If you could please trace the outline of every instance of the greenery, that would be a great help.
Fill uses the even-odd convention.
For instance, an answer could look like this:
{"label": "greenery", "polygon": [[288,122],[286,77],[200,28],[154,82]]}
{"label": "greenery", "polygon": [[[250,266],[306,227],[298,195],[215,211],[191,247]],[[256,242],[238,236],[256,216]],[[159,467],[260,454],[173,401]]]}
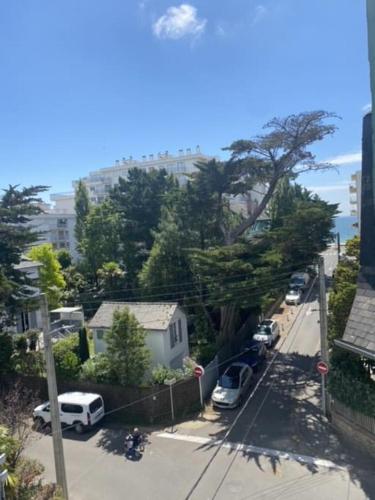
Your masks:
{"label": "greenery", "polygon": [[357,355],[334,346],[334,340],[342,338],[350,313],[352,305],[356,292],[356,282],[359,270],[359,253],[360,239],[356,237],[346,243],[346,254],[353,259],[342,258],[335,271],[333,286],[329,296],[328,334],[331,347],[330,360],[331,367],[328,378],[329,388],[332,396],[356,411],[371,416],[375,415],[375,382],[372,377],[374,367],[372,363]]}
{"label": "greenery", "polygon": [[105,383],[112,384],[117,382],[117,378],[116,374],[113,369],[112,364],[110,359],[106,353],[100,353],[89,359],[82,365],[80,376],[81,380],[90,381],[96,383]]}
{"label": "greenery", "polygon": [[179,380],[183,379],[192,375],[192,370],[190,367],[186,367],[183,369],[173,369],[166,367],[162,365],[159,365],[152,370],[152,378],[151,380],[153,384],[163,384],[167,380],[174,379]]}
{"label": "greenery", "polygon": [[134,315],[130,312],[128,308],[115,311],[113,315],[113,321],[111,329],[106,333],[105,338],[107,345],[107,355],[116,378],[117,382],[121,385],[137,385],[143,380],[150,365],[150,353],[145,345],[146,333],[142,326],[138,323]]}
{"label": "greenery", "polygon": [[72,265],[72,258],[68,250],[63,248],[57,251],[56,256],[60,265],[61,269],[64,270],[68,268]]}
{"label": "greenery", "polygon": [[7,333],[0,333],[0,374],[5,374],[10,372],[13,368],[13,362],[12,358],[13,352],[13,343],[11,335]]}
{"label": "greenery", "polygon": [[90,209],[90,204],[87,189],[85,185],[82,180],[79,180],[78,184],[75,191],[75,210],[76,214],[75,235],[77,242],[78,251],[82,251],[82,245],[85,237],[85,233],[86,217],[88,216]]}
{"label": "greenery", "polygon": [[16,186],[9,186],[0,199],[0,330],[13,323],[15,314],[23,308],[30,300],[26,285],[31,284],[25,273],[16,268],[26,250],[38,240],[38,233],[31,227],[26,225],[30,218],[41,213],[39,193],[47,189],[43,186],[34,186],[20,189]]}
{"label": "greenery", "polygon": [[58,341],[53,346],[53,351],[57,375],[64,379],[73,379],[78,378],[81,367],[81,363],[79,349],[79,339],[77,334],[72,334]]}
{"label": "greenery", "polygon": [[49,308],[53,309],[59,306],[62,294],[62,291],[66,285],[56,253],[53,248],[52,244],[47,243],[34,247],[27,253],[28,257],[43,264],[39,269],[40,283],[41,290],[47,295]]}

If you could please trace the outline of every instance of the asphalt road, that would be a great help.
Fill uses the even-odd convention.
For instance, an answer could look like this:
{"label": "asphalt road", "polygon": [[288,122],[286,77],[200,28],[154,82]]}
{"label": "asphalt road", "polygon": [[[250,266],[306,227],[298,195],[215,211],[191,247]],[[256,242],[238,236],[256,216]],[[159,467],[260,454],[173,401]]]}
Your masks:
{"label": "asphalt road", "polygon": [[[257,383],[250,393],[247,401],[240,410],[217,413],[209,412],[192,421],[179,424],[175,433],[162,429],[154,430],[142,459],[137,462],[128,462],[123,455],[123,429],[107,428],[79,437],[70,431],[64,432],[64,446],[70,498],[74,500],[133,499],[173,500],[202,499],[318,499],[356,499],[375,498],[375,490],[372,475],[373,466],[368,457],[343,445],[320,412],[320,379],[315,369],[319,354],[319,310],[314,289],[304,303],[296,308],[289,321],[294,323],[287,336],[283,336],[275,350],[271,354],[264,372],[258,375]],[[54,472],[51,436],[40,436],[29,445],[28,454],[40,460],[46,467],[45,479],[54,480]],[[336,262],[334,251],[328,251],[325,257],[327,273],[332,272]]]}

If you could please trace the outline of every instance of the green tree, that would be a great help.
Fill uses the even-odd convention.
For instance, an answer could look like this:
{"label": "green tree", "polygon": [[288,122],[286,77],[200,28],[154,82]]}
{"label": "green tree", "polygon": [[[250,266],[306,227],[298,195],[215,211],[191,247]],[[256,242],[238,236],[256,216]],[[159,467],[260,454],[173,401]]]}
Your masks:
{"label": "green tree", "polygon": [[26,284],[30,284],[27,276],[16,268],[27,248],[38,240],[38,233],[31,227],[26,224],[32,217],[41,213],[39,193],[46,190],[46,186],[34,186],[20,189],[16,186],[8,186],[0,200],[0,328],[12,323],[16,312],[22,309],[28,301]]}
{"label": "green tree", "polygon": [[124,288],[126,284],[125,278],[126,274],[119,264],[115,262],[105,262],[98,271],[98,277],[99,285],[100,289],[104,292],[118,291]]}
{"label": "green tree", "polygon": [[87,328],[83,327],[79,329],[79,357],[82,364],[90,357],[89,352],[88,340],[87,335]]}
{"label": "green tree", "polygon": [[64,379],[74,379],[78,378],[81,366],[81,363],[79,355],[79,339],[76,334],[72,334],[60,340],[53,345],[53,351],[57,375]]}
{"label": "green tree", "polygon": [[66,269],[72,265],[72,258],[68,250],[66,249],[61,249],[57,251],[56,255],[59,262],[62,270]]}
{"label": "green tree", "polygon": [[107,333],[105,337],[107,345],[107,354],[118,382],[122,385],[139,385],[144,379],[145,374],[150,365],[150,353],[145,344],[146,332],[126,306],[124,309],[115,311],[113,317],[113,323],[111,328]]}
{"label": "green tree", "polygon": [[353,238],[347,241],[345,246],[346,248],[346,253],[349,257],[353,257],[358,261],[359,261],[360,253],[360,240],[359,236],[354,236]]}
{"label": "green tree", "polygon": [[90,211],[90,205],[88,193],[86,186],[82,180],[79,180],[78,184],[75,191],[75,211],[76,215],[75,234],[76,239],[78,244],[77,246],[79,251],[81,251],[81,246],[83,241],[85,237],[85,232],[86,218]]}
{"label": "green tree", "polygon": [[[118,184],[114,189],[110,196],[119,214],[120,222],[120,237],[123,250],[124,266],[127,271],[130,283],[134,286],[138,274],[151,249],[154,239],[153,231],[157,228],[161,214],[161,210],[169,192],[176,188],[176,181],[163,169],[147,172],[141,169],[135,168],[129,170],[127,180],[120,178]],[[106,261],[116,260],[113,257]]]}
{"label": "green tree", "polygon": [[39,270],[40,280],[40,285],[42,290],[47,296],[50,309],[58,307],[61,299],[63,289],[65,288],[65,281],[61,271],[61,267],[54,250],[51,244],[47,243],[34,247],[27,253],[28,257],[43,264]]}
{"label": "green tree", "polygon": [[153,300],[172,300],[184,298],[184,290],[178,284],[191,281],[192,277],[188,254],[186,250],[186,239],[183,233],[179,228],[174,214],[170,210],[164,209],[162,217],[158,229],[155,233],[155,240],[148,259],[145,263],[139,276],[139,280],[144,292],[145,300],[149,297]]}
{"label": "green tree", "polygon": [[115,209],[111,201],[107,200],[100,205],[92,207],[85,219],[85,236],[81,243],[80,248],[84,261],[84,267],[89,278],[98,284],[98,270],[106,263],[119,260],[122,253],[120,248],[119,227],[119,214]]}

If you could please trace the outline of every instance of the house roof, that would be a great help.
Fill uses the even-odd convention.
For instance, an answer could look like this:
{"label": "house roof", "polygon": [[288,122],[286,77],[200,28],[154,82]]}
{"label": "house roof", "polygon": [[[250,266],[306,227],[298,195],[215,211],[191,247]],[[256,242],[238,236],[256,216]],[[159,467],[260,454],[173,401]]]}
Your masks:
{"label": "house roof", "polygon": [[42,267],[43,265],[41,262],[37,261],[26,260],[22,260],[19,264],[14,265],[14,268],[18,270],[27,270],[29,269]]}
{"label": "house roof", "polygon": [[136,302],[103,302],[89,323],[90,328],[110,328],[112,325],[113,313],[118,310],[128,307],[130,311],[134,315],[141,326],[148,330],[166,330],[170,322],[172,317],[178,306],[177,303]]}

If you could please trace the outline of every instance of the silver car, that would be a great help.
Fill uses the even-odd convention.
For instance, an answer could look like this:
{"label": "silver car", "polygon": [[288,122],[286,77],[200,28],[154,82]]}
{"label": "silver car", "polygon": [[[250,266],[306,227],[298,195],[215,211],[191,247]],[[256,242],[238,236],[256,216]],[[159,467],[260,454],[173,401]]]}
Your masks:
{"label": "silver car", "polygon": [[265,343],[270,348],[277,340],[280,335],[280,332],[278,324],[275,320],[270,319],[266,319],[261,322],[258,326],[256,331],[252,339]]}
{"label": "silver car", "polygon": [[288,291],[285,297],[285,303],[288,305],[298,305],[301,303],[302,299],[302,290],[297,288],[296,289],[292,289]]}
{"label": "silver car", "polygon": [[228,367],[218,381],[211,398],[214,406],[220,408],[226,408],[231,409],[241,405],[244,395],[248,389],[253,375],[253,369],[245,363],[239,362],[235,362]]}

